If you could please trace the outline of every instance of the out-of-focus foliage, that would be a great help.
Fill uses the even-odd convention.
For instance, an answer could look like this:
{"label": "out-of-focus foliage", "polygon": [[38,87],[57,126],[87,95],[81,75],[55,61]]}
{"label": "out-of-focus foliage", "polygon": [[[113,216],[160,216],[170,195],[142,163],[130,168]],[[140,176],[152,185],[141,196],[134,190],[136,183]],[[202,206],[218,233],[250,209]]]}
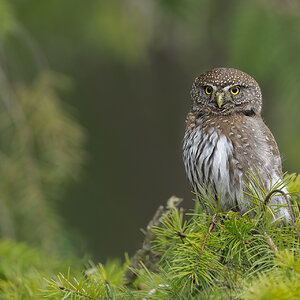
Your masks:
{"label": "out-of-focus foliage", "polygon": [[143,4],[137,2],[133,5],[128,5],[127,1],[99,1],[94,3],[93,11],[90,17],[87,21],[87,37],[90,38],[93,43],[104,50],[104,53],[112,53],[115,57],[123,59],[129,63],[133,63],[144,58],[147,52],[147,48],[152,38],[149,16],[146,14],[145,9],[147,9],[145,1]]}
{"label": "out-of-focus foliage", "polygon": [[16,71],[21,67],[13,65],[13,54],[6,60],[6,52],[12,42],[12,37],[27,49],[32,56],[32,64],[36,53],[23,41],[24,33],[13,17],[12,9],[7,1],[1,0],[0,5],[0,32],[1,36],[0,43],[0,179],[0,233],[2,237],[28,241],[34,244],[40,244],[49,249],[54,249],[63,237],[58,215],[53,208],[53,201],[61,198],[62,192],[61,187],[76,177],[83,162],[84,156],[83,146],[84,142],[84,134],[81,127],[68,112],[68,107],[62,103],[59,95],[62,89],[70,88],[69,81],[63,76],[46,70],[35,72],[32,80],[18,76],[18,81],[14,80],[12,70]]}
{"label": "out-of-focus foliage", "polygon": [[246,287],[244,295],[244,299],[276,299],[280,300],[285,299],[299,299],[300,295],[300,260],[295,258],[295,252],[285,250],[278,254],[275,260],[277,267],[271,272],[264,274],[262,274],[257,278],[246,283]]}
{"label": "out-of-focus foliage", "polygon": [[15,25],[16,21],[14,17],[13,10],[8,1],[6,0],[0,0],[0,40],[2,40],[5,36],[7,34],[12,31]]}
{"label": "out-of-focus foliage", "polygon": [[[42,299],[41,289],[46,288],[47,284],[45,277],[50,277],[56,273],[63,270],[68,271],[68,264],[74,264],[74,270],[79,269],[81,264],[81,262],[73,257],[71,258],[52,256],[37,248],[30,248],[24,243],[17,243],[5,240],[0,240],[0,299],[6,299],[17,300],[22,299],[27,300],[38,299]],[[79,272],[72,272],[71,276],[79,276]]]}
{"label": "out-of-focus foliage", "polygon": [[294,177],[290,184],[288,186],[288,190],[289,192],[294,198],[297,202],[299,207],[300,207],[300,175],[293,174],[292,176]]}
{"label": "out-of-focus foliage", "polygon": [[[33,86],[29,88],[22,84],[17,86],[16,92],[23,110],[28,129],[31,133],[32,145],[32,149],[30,149],[36,157],[40,170],[40,179],[44,189],[57,189],[62,185],[70,178],[75,178],[78,174],[79,168],[83,161],[84,153],[82,148],[83,138],[83,131],[79,124],[66,112],[67,108],[61,102],[56,91],[56,89],[69,87],[69,83],[68,79],[61,75],[49,72],[41,74],[33,84]],[[21,129],[25,130],[24,125]]]}
{"label": "out-of-focus foliage", "polygon": [[289,192],[293,194],[294,193],[296,193],[296,196],[298,192],[299,194],[300,188],[300,175],[292,174],[293,178],[293,179],[289,185],[288,188]]}

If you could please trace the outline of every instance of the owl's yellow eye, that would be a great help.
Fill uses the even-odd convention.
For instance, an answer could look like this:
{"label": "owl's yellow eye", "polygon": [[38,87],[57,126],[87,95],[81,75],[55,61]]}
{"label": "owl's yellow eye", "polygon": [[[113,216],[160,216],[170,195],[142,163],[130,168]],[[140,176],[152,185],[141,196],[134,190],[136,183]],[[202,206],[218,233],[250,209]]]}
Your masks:
{"label": "owl's yellow eye", "polygon": [[213,90],[210,86],[206,86],[205,88],[205,92],[207,95],[211,94]]}
{"label": "owl's yellow eye", "polygon": [[239,87],[235,86],[231,88],[230,87],[230,91],[233,95],[237,95],[240,91]]}

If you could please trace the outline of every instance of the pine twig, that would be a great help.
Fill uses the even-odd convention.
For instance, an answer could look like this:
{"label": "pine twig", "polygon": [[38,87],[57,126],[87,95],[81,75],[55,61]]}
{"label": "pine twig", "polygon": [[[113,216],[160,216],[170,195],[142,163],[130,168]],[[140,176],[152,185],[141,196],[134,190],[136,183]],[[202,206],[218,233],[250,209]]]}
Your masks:
{"label": "pine twig", "polygon": [[184,244],[184,238],[187,236],[185,234],[179,231],[174,233],[178,236],[179,236],[183,244]]}
{"label": "pine twig", "polygon": [[272,191],[268,193],[264,200],[264,208],[266,208],[270,200],[272,195],[278,192],[280,190],[272,190]]}
{"label": "pine twig", "polygon": [[[207,233],[205,237],[201,247],[201,251],[197,259],[196,264],[192,272],[189,276],[189,278],[192,278],[196,270],[199,265],[201,257],[205,248],[205,247],[208,237],[213,229],[216,223],[216,214],[214,214],[211,221],[208,232]],[[180,291],[182,289],[184,285],[181,285],[173,294],[170,299],[173,299]],[[211,265],[206,264],[209,267],[215,270],[216,269],[210,266]]]}
{"label": "pine twig", "polygon": [[194,273],[199,265],[201,257],[204,251],[205,245],[207,241],[208,237],[210,234],[215,225],[216,218],[216,214],[214,214],[211,221],[208,232],[207,233],[205,237],[201,247],[201,251],[199,255],[195,266],[192,273],[190,274],[189,278],[192,278]]}
{"label": "pine twig", "polygon": [[291,218],[292,224],[296,233],[297,233],[299,240],[300,238],[300,233],[297,228],[295,217],[292,209],[288,198],[286,193],[283,191],[279,189],[274,189],[276,190],[271,191],[266,197],[264,201],[264,205],[266,206],[270,200],[272,195],[276,193],[278,193],[282,194],[285,199],[288,206],[288,208]]}
{"label": "pine twig", "polygon": [[70,293],[83,297],[93,300],[98,300],[101,298],[94,298],[88,295],[81,292],[70,289],[63,286],[59,286],[59,289],[63,291],[67,291],[66,292]]}
{"label": "pine twig", "polygon": [[171,295],[170,300],[174,298],[180,291],[183,287],[185,285],[181,284],[183,285],[180,285],[178,289]]}

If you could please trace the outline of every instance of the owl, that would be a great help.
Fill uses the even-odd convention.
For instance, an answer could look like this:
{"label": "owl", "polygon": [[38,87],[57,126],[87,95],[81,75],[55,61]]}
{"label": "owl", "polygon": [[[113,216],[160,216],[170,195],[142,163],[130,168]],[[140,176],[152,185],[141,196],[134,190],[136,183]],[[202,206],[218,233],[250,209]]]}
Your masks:
{"label": "owl", "polygon": [[[183,158],[187,176],[196,195],[210,194],[213,201],[218,201],[223,211],[234,210],[245,214],[253,205],[249,195],[250,178],[249,174],[255,174],[260,181],[262,186],[268,191],[274,183],[279,182],[282,174],[281,159],[277,144],[271,132],[264,122],[261,116],[262,102],[261,90],[257,82],[249,75],[239,70],[231,68],[216,68],[196,78],[192,86],[191,95],[192,102],[191,111],[187,114],[185,135],[183,142]],[[290,215],[285,198],[281,196],[274,196],[268,206],[274,211],[275,219],[280,219],[290,222]]]}

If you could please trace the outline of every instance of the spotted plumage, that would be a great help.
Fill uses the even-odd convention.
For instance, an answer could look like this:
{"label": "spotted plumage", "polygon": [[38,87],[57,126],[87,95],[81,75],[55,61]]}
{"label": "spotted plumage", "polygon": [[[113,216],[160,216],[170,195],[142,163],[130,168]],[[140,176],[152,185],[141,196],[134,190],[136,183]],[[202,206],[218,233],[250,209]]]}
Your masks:
{"label": "spotted plumage", "polygon": [[[215,195],[215,199],[221,199],[221,208],[225,211],[232,209],[243,213],[247,211],[252,204],[247,197],[245,184],[249,183],[247,175],[249,171],[259,175],[267,191],[281,176],[281,161],[279,151],[274,137],[261,118],[262,98],[261,91],[256,81],[250,76],[242,71],[230,68],[216,68],[196,78],[191,90],[192,106],[186,120],[186,129],[183,146],[183,158],[188,178],[194,191],[199,194],[203,194],[204,189],[208,189],[210,193]],[[282,217],[289,220],[290,216],[287,207],[282,207],[276,211],[276,218]],[[281,196],[277,196],[272,199],[271,207],[286,204],[285,199]]]}

